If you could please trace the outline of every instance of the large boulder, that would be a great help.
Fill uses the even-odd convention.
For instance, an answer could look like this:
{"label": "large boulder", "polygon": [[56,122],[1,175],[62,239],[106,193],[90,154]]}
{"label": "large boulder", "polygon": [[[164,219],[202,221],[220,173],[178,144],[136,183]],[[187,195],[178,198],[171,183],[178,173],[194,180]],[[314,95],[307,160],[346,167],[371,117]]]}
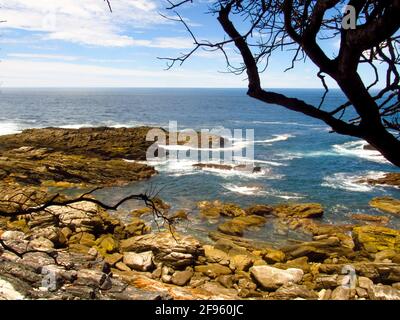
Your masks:
{"label": "large boulder", "polygon": [[370,206],[389,213],[398,215],[399,213],[400,215],[400,200],[389,197],[378,197],[373,199],[369,202]]}
{"label": "large boulder", "polygon": [[199,255],[203,255],[203,250],[199,241],[193,237],[169,232],[161,232],[159,233],[150,234],[139,236],[137,236],[121,241],[120,246],[121,250],[125,252],[135,252],[139,253],[141,252],[152,251],[155,257],[155,261],[160,262],[168,266],[176,268],[183,268],[192,265]]}
{"label": "large boulder", "polygon": [[100,211],[103,211],[99,206],[93,203],[85,201],[80,202],[76,203],[66,206],[51,206],[47,208],[47,211],[54,215],[58,216],[60,223],[60,227],[68,227],[76,232],[102,232],[104,228],[104,223],[99,214]]}
{"label": "large boulder", "polygon": [[284,270],[269,266],[263,265],[261,266],[254,266],[250,268],[250,272],[253,277],[256,281],[263,289],[270,290],[275,290],[284,285],[292,283],[297,284],[302,280],[304,274],[303,270],[299,269],[291,268]]}
{"label": "large boulder", "polygon": [[279,217],[284,218],[318,218],[323,216],[324,210],[321,204],[315,203],[304,203],[300,204],[283,204],[275,206],[274,210],[274,214]]}
{"label": "large boulder", "polygon": [[374,253],[385,250],[393,250],[400,253],[400,231],[380,226],[361,226],[353,228],[353,237],[356,244],[358,248],[366,251],[370,253]]}

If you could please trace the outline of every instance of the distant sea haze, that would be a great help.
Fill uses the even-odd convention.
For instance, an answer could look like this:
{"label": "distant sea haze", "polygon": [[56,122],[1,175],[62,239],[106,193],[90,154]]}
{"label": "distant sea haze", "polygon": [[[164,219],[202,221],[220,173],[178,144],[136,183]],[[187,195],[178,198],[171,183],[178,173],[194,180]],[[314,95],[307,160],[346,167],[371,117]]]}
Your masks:
{"label": "distant sea haze", "polygon": [[[150,180],[153,185],[164,186],[161,197],[177,208],[192,208],[197,201],[217,199],[237,203],[244,206],[256,203],[307,202],[319,202],[327,209],[324,218],[326,222],[348,222],[351,214],[360,212],[372,214],[377,213],[367,205],[374,196],[391,196],[400,198],[400,189],[368,185],[358,182],[364,177],[378,177],[387,172],[399,172],[399,169],[390,164],[376,151],[364,149],[366,142],[329,132],[330,128],[323,123],[277,106],[263,104],[246,96],[245,90],[239,89],[41,89],[34,90],[14,89],[2,89],[0,104],[0,134],[16,133],[26,128],[55,127],[76,128],[92,126],[131,127],[144,125],[167,127],[170,121],[177,121],[180,129],[191,128],[198,130],[224,127],[230,129],[255,129],[254,159],[246,159],[244,154],[241,162],[251,161],[262,170],[256,173],[222,170],[211,168],[202,171],[192,166],[197,161],[166,161],[152,163],[160,173]],[[318,105],[323,91],[311,89],[281,89],[285,93]],[[339,91],[331,90],[323,107],[339,106],[345,99]],[[149,181],[111,190],[113,194],[142,191],[149,185]],[[400,219],[392,216],[391,225],[399,225]],[[107,189],[103,195],[107,197]]]}

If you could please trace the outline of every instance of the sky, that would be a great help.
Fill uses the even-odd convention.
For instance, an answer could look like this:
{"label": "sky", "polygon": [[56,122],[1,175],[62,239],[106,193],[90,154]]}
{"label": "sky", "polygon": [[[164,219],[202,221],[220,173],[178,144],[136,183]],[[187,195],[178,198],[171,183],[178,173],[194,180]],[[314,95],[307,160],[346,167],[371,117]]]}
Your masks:
{"label": "sky", "polygon": [[[246,76],[228,73],[223,55],[219,52],[198,51],[183,65],[166,71],[166,61],[157,58],[162,57],[178,57],[180,53],[190,51],[193,46],[193,41],[181,23],[166,19],[162,14],[174,17],[174,12],[164,10],[169,5],[165,0],[111,0],[113,12],[109,11],[107,4],[102,0],[0,0],[0,49],[0,83],[2,87],[221,87],[246,87]],[[316,76],[318,70],[310,62],[298,63],[295,69],[283,72],[289,65],[291,56],[287,53],[280,53],[271,60],[269,69],[262,76],[263,86],[273,88],[321,88],[321,82]],[[194,0],[193,4],[186,5],[178,10],[198,38],[216,41],[224,39],[224,34],[214,15],[206,14],[210,0]],[[334,53],[338,46],[337,41],[332,40],[325,48],[328,53]],[[228,49],[232,62],[238,64],[242,61],[232,49]],[[369,78],[369,72],[365,70],[365,76]],[[328,80],[329,86],[334,87],[333,83]]]}

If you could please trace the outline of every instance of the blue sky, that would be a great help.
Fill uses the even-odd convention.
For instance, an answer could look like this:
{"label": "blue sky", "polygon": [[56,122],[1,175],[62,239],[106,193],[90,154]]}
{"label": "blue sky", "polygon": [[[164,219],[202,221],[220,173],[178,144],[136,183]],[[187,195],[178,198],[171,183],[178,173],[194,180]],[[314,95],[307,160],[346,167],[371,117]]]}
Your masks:
{"label": "blue sky", "polygon": [[[245,77],[226,73],[224,58],[221,53],[200,51],[182,66],[169,71],[165,71],[165,62],[156,57],[174,57],[189,50],[193,42],[181,24],[166,20],[160,14],[168,4],[163,0],[112,0],[113,13],[109,12],[106,3],[100,0],[6,0],[0,8],[0,20],[6,20],[0,26],[0,79],[2,87],[246,87]],[[321,82],[315,77],[317,70],[311,63],[299,63],[295,69],[285,73],[283,72],[289,65],[289,55],[282,53],[272,59],[268,71],[262,75],[264,87],[298,87],[321,88]],[[209,0],[195,0],[193,5],[187,5],[179,11],[200,39],[221,40],[224,35],[214,16],[205,14]],[[333,54],[337,48],[337,41],[333,40],[325,46],[326,51]],[[240,57],[231,50],[233,63],[240,63]],[[370,77],[368,69],[363,76]],[[166,14],[173,15],[172,11]]]}

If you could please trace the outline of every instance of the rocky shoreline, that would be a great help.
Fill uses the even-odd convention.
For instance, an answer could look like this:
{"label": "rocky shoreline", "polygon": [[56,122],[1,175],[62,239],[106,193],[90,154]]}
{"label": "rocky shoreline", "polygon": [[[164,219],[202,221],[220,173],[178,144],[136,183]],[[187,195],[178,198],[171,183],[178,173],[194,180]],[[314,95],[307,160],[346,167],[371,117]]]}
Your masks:
{"label": "rocky shoreline", "polygon": [[[37,206],[54,196],[53,187],[63,188],[120,185],[149,178],[156,173],[153,167],[123,159],[142,160],[148,145],[144,138],[148,128],[128,129],[52,129],[26,130],[22,134],[0,137],[0,211],[4,213],[0,218],[0,299],[234,299],[255,299],[278,300],[298,299],[329,300],[400,300],[400,231],[385,227],[389,220],[386,216],[359,214],[352,215],[355,224],[341,225],[324,224],[319,220],[324,214],[323,205],[315,203],[286,203],[273,206],[264,204],[243,208],[235,204],[216,201],[201,201],[197,205],[200,218],[215,222],[215,230],[208,234],[210,241],[205,242],[185,232],[166,227],[153,230],[142,216],[153,212],[147,207],[132,212],[129,221],[123,222],[115,215],[92,202],[82,200],[67,206],[53,205],[41,211],[25,215],[6,215]],[[250,240],[243,237],[248,231],[266,224],[274,224],[309,235],[309,241],[299,241],[281,246],[277,244]],[[392,215],[400,215],[400,200],[388,198],[375,198],[370,201],[371,206]],[[158,199],[157,208],[177,221],[184,220],[193,213],[181,211],[169,212],[168,205]]]}

